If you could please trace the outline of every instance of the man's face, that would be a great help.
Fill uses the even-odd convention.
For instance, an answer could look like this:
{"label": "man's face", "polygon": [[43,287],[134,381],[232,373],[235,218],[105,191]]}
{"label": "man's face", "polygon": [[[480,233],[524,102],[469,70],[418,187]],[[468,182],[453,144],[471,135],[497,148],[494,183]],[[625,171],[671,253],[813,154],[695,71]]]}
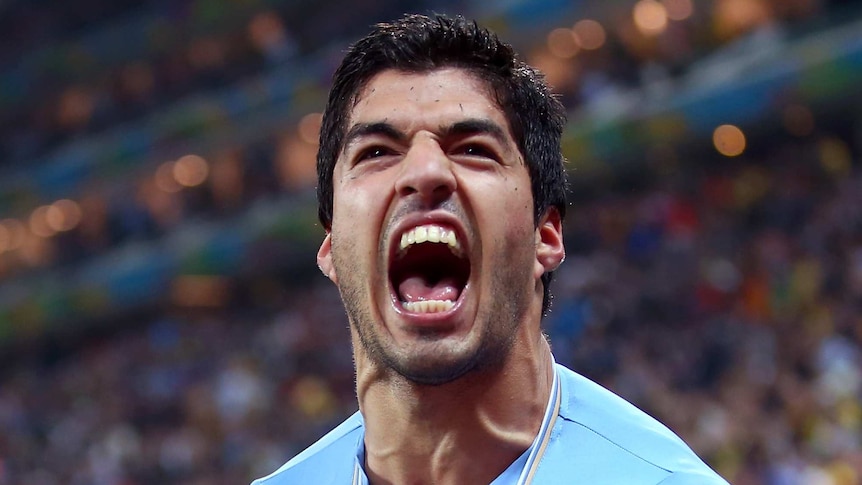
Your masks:
{"label": "man's face", "polygon": [[[505,117],[482,83],[463,70],[452,68],[417,74],[388,70],[374,76],[361,92],[348,122],[344,146],[333,173],[334,210],[331,231],[322,244],[317,260],[323,270],[339,287],[351,323],[369,360],[419,383],[445,383],[473,369],[501,362],[507,355],[519,326],[528,318],[540,319],[542,289],[539,276],[560,262],[542,255],[542,228],[534,225],[530,177]],[[559,217],[551,229],[559,231]]]}

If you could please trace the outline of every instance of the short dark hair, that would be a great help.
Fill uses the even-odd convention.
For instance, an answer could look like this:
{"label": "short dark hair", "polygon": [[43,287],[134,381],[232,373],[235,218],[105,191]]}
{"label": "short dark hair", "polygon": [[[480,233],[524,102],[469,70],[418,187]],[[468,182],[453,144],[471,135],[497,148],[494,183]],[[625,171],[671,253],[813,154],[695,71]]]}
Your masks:
{"label": "short dark hair", "polygon": [[[325,229],[330,229],[333,212],[333,170],[342,149],[350,113],[366,83],[378,73],[390,69],[413,73],[427,72],[448,67],[462,68],[485,82],[508,121],[514,139],[526,162],[530,178],[534,205],[534,220],[536,224],[548,208],[555,207],[563,218],[566,208],[566,174],[560,145],[563,126],[566,121],[564,108],[548,87],[540,73],[520,60],[511,46],[499,40],[495,34],[462,17],[407,15],[394,22],[377,24],[371,32],[350,47],[335,74],[322,122],[317,160],[319,218]],[[542,278],[544,289],[543,311],[547,311],[550,301],[549,286],[552,274],[548,272]]]}

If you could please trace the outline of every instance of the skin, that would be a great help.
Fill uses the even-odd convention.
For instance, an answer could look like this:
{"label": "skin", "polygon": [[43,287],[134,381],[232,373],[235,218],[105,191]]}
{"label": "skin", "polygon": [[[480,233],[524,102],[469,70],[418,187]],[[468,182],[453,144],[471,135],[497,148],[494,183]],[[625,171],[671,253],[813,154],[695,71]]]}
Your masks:
{"label": "skin", "polygon": [[[534,226],[530,177],[503,113],[493,101],[483,83],[461,69],[451,68],[416,74],[390,70],[375,75],[362,90],[349,120],[347,141],[334,169],[334,219],[317,255],[320,269],[339,287],[350,322],[357,377],[357,394],[366,425],[366,471],[372,484],[426,484],[489,483],[528,448],[539,429],[553,379],[550,350],[540,328],[542,297],[541,275],[558,267],[564,256],[559,213],[550,208]],[[427,221],[454,227],[471,260],[471,276],[454,309],[436,314],[412,314],[400,308],[388,277],[393,243],[406,230]]]}

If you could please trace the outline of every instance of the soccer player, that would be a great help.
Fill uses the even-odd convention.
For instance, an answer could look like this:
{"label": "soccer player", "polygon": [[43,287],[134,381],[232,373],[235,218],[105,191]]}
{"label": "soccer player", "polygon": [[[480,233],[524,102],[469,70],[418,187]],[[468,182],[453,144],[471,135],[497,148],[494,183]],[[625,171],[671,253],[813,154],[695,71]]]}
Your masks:
{"label": "soccer player", "polygon": [[271,475],[253,482],[257,485],[296,484],[590,484],[725,484],[671,431],[613,393],[556,363],[540,326],[548,305],[551,274],[565,258],[561,222],[566,210],[564,161],[559,147],[565,112],[536,71],[518,60],[511,47],[499,41],[495,35],[461,18],[408,16],[393,23],[382,24],[352,46],[336,72],[322,124],[318,162],[319,216],[327,232],[316,258],[321,269],[338,287],[350,322],[359,411]]}

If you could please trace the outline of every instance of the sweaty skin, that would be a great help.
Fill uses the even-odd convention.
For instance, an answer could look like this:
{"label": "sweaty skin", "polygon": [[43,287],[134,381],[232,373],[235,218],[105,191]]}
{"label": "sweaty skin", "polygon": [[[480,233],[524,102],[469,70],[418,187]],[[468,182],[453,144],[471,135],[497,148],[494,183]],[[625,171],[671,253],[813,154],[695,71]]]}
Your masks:
{"label": "sweaty skin", "polygon": [[[528,447],[538,431],[553,379],[550,349],[541,332],[542,274],[556,268],[564,257],[559,213],[550,208],[535,226],[529,174],[504,115],[481,82],[463,70],[452,68],[417,74],[386,70],[373,77],[361,91],[348,123],[345,145],[334,170],[334,208],[332,226],[318,253],[318,265],[339,287],[350,322],[357,376],[357,395],[366,426],[366,471],[372,484],[427,484],[489,483]],[[390,265],[403,233],[423,224],[436,224],[453,230],[470,262],[470,275],[463,289],[439,291],[446,298],[457,298],[454,304],[426,314],[405,310],[390,279]]]}

